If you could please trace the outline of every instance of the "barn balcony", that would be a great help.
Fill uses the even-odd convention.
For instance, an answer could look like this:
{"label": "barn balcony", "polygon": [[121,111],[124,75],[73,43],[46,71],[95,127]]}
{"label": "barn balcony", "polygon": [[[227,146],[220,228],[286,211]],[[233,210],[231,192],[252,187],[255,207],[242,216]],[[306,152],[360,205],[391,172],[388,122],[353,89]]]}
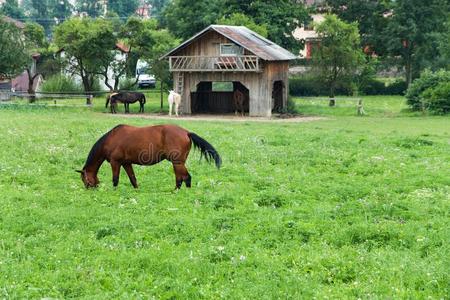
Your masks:
{"label": "barn balcony", "polygon": [[258,56],[243,55],[241,56],[169,56],[170,71],[187,72],[261,72],[260,60]]}

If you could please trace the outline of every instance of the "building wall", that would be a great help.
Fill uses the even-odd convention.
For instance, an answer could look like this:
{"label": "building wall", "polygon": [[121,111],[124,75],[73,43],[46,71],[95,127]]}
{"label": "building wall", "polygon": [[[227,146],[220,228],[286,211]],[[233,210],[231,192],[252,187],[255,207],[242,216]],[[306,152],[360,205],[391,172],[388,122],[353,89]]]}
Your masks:
{"label": "building wall", "polygon": [[[214,31],[210,31],[192,43],[187,46],[186,48],[182,49],[177,52],[176,56],[220,56],[220,44],[225,43],[233,43],[232,41]],[[245,50],[243,55],[255,55],[249,52],[250,51]]]}
{"label": "building wall", "polygon": [[[228,82],[239,81],[249,89],[249,116],[260,116],[267,117],[271,116],[273,105],[272,94],[274,81],[282,80],[284,86],[283,93],[283,107],[287,107],[288,87],[288,74],[289,62],[272,62],[263,64],[263,72],[180,72],[184,75],[184,87],[182,95],[181,111],[185,114],[191,114],[191,92],[196,91],[197,86],[201,81],[216,82]],[[179,72],[174,72],[174,90],[178,90],[178,79]]]}
{"label": "building wall", "polygon": [[[317,40],[318,36],[318,35],[314,29],[308,26],[306,28],[303,24],[301,27],[296,28],[296,29],[293,34],[294,38],[300,41],[300,40],[304,40],[305,41],[305,45],[304,49],[299,51],[300,57],[305,58],[309,57],[308,56],[307,48],[306,43]],[[314,23],[321,23],[325,19],[325,15],[321,14],[314,14],[310,16],[312,17]],[[309,53],[310,55],[313,53]]]}

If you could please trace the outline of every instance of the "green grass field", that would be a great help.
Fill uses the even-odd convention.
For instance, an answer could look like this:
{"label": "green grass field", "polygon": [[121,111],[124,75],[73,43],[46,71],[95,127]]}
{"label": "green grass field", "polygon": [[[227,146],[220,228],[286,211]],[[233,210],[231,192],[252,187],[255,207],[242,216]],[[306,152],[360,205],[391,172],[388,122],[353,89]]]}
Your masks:
{"label": "green grass field", "polygon": [[[203,298],[260,299],[350,298],[373,299],[444,299],[449,297],[450,241],[450,118],[417,115],[407,112],[402,97],[369,97],[364,99],[367,116],[358,117],[352,104],[329,108],[326,103],[296,98],[299,111],[306,115],[324,115],[326,119],[309,123],[255,122],[217,122],[168,120],[202,136],[214,145],[223,158],[223,168],[219,170],[199,159],[198,152],[191,152],[188,167],[193,177],[193,189],[174,192],[175,182],[171,165],[167,161],[151,167],[135,167],[140,189],[133,190],[123,170],[118,188],[112,188],[110,164],[104,164],[99,175],[102,184],[95,190],[86,190],[75,170],[82,167],[92,145],[105,132],[119,123],[144,126],[161,123],[150,119],[114,117],[104,112],[104,99],[95,99],[94,108],[15,105],[0,105],[0,298],[22,299],[26,298],[147,299],[152,297],[166,299]],[[149,98],[148,111],[157,111],[159,94]]]}

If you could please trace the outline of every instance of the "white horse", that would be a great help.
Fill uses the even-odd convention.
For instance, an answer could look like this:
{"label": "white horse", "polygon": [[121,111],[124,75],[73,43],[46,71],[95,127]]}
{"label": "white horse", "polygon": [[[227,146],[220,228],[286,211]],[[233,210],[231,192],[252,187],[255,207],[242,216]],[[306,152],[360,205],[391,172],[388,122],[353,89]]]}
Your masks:
{"label": "white horse", "polygon": [[172,114],[172,109],[174,103],[175,105],[175,112],[176,116],[178,116],[179,106],[181,102],[181,95],[172,90],[170,91],[169,92],[168,100],[169,104],[169,116],[173,115]]}

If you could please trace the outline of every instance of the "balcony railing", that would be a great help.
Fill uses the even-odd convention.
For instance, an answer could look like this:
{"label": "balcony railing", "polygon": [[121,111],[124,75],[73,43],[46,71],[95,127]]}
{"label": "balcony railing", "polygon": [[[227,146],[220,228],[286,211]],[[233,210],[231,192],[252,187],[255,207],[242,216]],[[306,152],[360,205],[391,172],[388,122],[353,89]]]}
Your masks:
{"label": "balcony railing", "polygon": [[227,72],[225,71],[237,72],[241,71],[250,72],[257,72],[261,71],[259,58],[256,56],[173,56],[169,57],[170,71],[177,71],[196,72],[208,71]]}

